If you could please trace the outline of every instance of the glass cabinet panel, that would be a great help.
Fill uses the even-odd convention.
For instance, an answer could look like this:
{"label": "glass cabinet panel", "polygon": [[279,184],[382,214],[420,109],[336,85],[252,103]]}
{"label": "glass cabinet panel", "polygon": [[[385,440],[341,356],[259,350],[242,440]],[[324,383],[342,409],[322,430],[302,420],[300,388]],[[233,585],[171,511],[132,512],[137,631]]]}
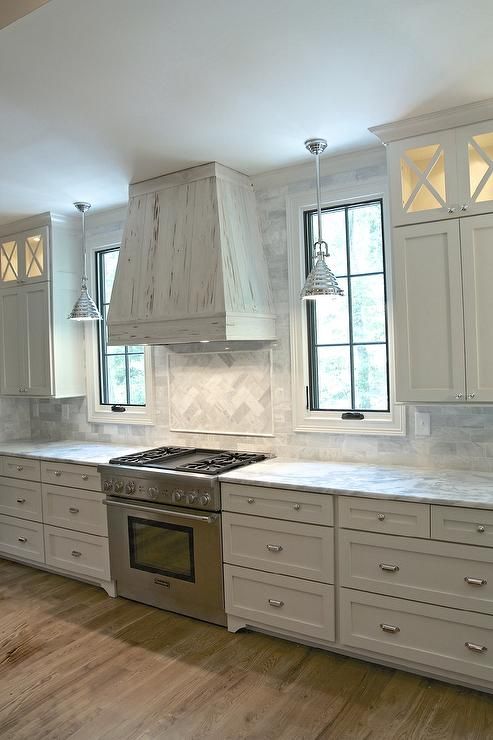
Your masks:
{"label": "glass cabinet panel", "polygon": [[474,202],[493,201],[493,132],[488,132],[470,136],[468,143],[469,191],[469,198]]}
{"label": "glass cabinet panel", "polygon": [[45,241],[42,233],[27,235],[24,240],[24,249],[25,275],[26,279],[32,279],[42,277],[45,269]]}
{"label": "glass cabinet panel", "polygon": [[16,283],[19,278],[19,254],[18,243],[16,239],[10,239],[0,243],[0,279],[3,284],[12,283]]}
{"label": "glass cabinet panel", "polygon": [[400,160],[402,205],[403,210],[408,213],[412,213],[442,208],[446,208],[445,153],[441,144],[432,144],[430,145],[407,149],[403,153]]}

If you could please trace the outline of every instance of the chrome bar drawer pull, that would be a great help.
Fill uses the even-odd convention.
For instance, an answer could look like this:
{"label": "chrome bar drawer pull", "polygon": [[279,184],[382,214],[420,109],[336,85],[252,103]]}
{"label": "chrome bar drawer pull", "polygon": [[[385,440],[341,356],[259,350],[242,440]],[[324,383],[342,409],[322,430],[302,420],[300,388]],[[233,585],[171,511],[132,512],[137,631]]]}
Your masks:
{"label": "chrome bar drawer pull", "polygon": [[79,513],[79,509],[75,507],[69,507],[69,512],[73,514],[77,514]]}
{"label": "chrome bar drawer pull", "polygon": [[480,533],[484,533],[485,531],[485,526],[483,525],[478,525],[477,528],[477,532]]}
{"label": "chrome bar drawer pull", "polygon": [[467,583],[471,585],[480,586],[487,585],[487,579],[469,577],[465,577],[464,580]]}
{"label": "chrome bar drawer pull", "polygon": [[170,583],[158,577],[154,579],[154,583],[157,585],[162,586],[168,588],[170,588]]}
{"label": "chrome bar drawer pull", "polygon": [[247,501],[248,504],[252,504],[255,503],[255,499],[253,498],[248,498]]}
{"label": "chrome bar drawer pull", "polygon": [[487,652],[487,648],[488,647],[477,644],[469,642],[465,642],[465,645],[469,650],[480,653],[485,653]]}
{"label": "chrome bar drawer pull", "polygon": [[25,537],[20,536],[19,538],[18,536],[18,541],[22,543],[26,543],[27,542],[27,538]]}
{"label": "chrome bar drawer pull", "polygon": [[72,556],[76,558],[81,557],[82,553],[79,551],[73,550],[71,553]]}
{"label": "chrome bar drawer pull", "polygon": [[17,465],[16,467],[17,471],[21,472],[23,470],[23,466],[21,465]]}
{"label": "chrome bar drawer pull", "polygon": [[378,513],[377,515],[377,519],[380,521],[384,521],[385,519],[385,514],[383,513]]}
{"label": "chrome bar drawer pull", "polygon": [[18,504],[24,504],[26,501],[26,499],[24,498],[17,498],[16,500]]}
{"label": "chrome bar drawer pull", "polygon": [[281,552],[283,549],[284,548],[280,545],[276,545],[268,544],[266,546],[269,552]]}
{"label": "chrome bar drawer pull", "polygon": [[380,563],[379,566],[380,569],[387,572],[392,572],[394,573],[399,571],[399,566],[390,564]]}
{"label": "chrome bar drawer pull", "polygon": [[272,606],[278,608],[280,608],[284,606],[284,602],[280,600],[270,599],[269,598],[268,603]]}
{"label": "chrome bar drawer pull", "polygon": [[54,474],[56,477],[60,477],[61,475],[61,471],[57,470],[56,471],[55,469]]}
{"label": "chrome bar drawer pull", "polygon": [[397,626],[392,625],[383,623],[380,623],[380,628],[384,631],[388,633],[395,634],[399,632],[400,632],[400,628]]}
{"label": "chrome bar drawer pull", "polygon": [[299,511],[301,509],[301,505],[299,504],[295,504],[293,508],[295,509],[293,510]]}
{"label": "chrome bar drawer pull", "polygon": [[85,482],[86,481],[89,479],[89,476],[86,474],[82,474],[82,478]]}

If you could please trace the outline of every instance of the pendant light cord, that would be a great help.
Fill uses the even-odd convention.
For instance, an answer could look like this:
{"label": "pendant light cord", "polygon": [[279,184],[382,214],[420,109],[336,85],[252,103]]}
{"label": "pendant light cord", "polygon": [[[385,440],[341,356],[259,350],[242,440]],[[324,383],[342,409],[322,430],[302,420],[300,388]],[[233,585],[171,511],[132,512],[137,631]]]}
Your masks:
{"label": "pendant light cord", "polygon": [[316,164],[316,182],[317,204],[318,231],[318,238],[317,243],[321,251],[322,241],[322,221],[321,206],[320,183],[320,156],[317,152],[315,156]]}
{"label": "pendant light cord", "polygon": [[87,288],[87,256],[86,251],[85,228],[85,210],[82,210],[82,243],[83,263],[82,286]]}

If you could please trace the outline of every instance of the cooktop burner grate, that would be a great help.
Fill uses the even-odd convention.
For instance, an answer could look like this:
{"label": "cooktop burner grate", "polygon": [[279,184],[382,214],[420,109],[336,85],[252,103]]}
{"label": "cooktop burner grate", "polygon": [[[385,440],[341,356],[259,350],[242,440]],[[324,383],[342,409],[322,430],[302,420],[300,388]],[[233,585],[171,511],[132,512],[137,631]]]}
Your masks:
{"label": "cooktop burner grate", "polygon": [[262,454],[250,453],[240,453],[228,452],[210,456],[198,461],[183,464],[174,468],[176,471],[202,473],[203,474],[216,475],[238,467],[250,464],[264,460],[266,456]]}
{"label": "cooktop burner grate", "polygon": [[193,451],[193,448],[171,447],[159,447],[141,452],[108,460],[110,464],[114,464],[138,466],[145,466],[157,460],[173,458],[176,456]]}

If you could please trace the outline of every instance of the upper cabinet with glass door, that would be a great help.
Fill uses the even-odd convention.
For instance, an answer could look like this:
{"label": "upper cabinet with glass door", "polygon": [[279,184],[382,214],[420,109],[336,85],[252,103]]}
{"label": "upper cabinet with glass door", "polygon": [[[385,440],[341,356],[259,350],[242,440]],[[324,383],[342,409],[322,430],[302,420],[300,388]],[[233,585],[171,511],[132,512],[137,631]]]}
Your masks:
{"label": "upper cabinet with glass door", "polygon": [[443,131],[433,134],[428,134],[394,142],[389,145],[389,162],[391,186],[392,220],[394,226],[450,218],[457,210],[458,195],[457,178],[457,161],[454,131]]}
{"label": "upper cabinet with glass door", "polygon": [[48,226],[3,237],[0,240],[0,288],[45,281],[49,280],[48,249]]}
{"label": "upper cabinet with glass door", "polygon": [[486,122],[462,127],[456,129],[456,140],[459,192],[459,215],[486,213],[493,212],[493,121]]}

